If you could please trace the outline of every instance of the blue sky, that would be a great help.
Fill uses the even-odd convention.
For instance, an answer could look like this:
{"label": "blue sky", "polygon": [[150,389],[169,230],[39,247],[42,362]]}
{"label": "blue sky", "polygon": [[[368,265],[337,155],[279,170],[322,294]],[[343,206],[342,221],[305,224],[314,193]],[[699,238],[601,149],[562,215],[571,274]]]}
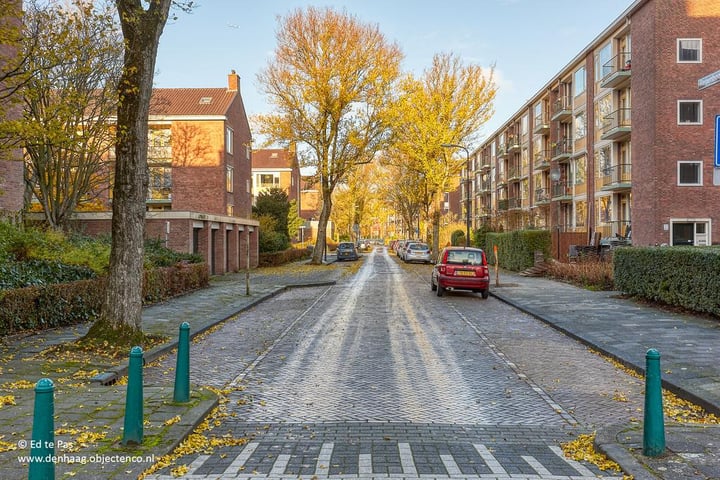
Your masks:
{"label": "blue sky", "polygon": [[329,6],[353,15],[365,23],[377,24],[388,40],[397,42],[405,54],[404,70],[419,75],[430,65],[434,53],[454,52],[467,64],[472,63],[488,69],[494,63],[498,92],[495,102],[496,115],[482,130],[488,136],[513,114],[537,91],[632,4],[634,0],[328,0],[199,0],[199,6],[190,14],[178,13],[178,19],[168,23],[161,38],[156,68],[155,87],[225,87],[228,73],[233,69],[241,76],[241,91],[248,115],[270,112],[271,108],[259,90],[256,78],[274,51],[278,16],[284,16],[292,10],[310,5],[322,7]]}

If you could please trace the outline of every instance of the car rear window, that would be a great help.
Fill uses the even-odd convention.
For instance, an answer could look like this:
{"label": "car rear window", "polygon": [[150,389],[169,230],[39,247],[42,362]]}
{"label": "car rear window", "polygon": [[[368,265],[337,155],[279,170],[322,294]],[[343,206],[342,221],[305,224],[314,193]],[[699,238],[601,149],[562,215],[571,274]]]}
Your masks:
{"label": "car rear window", "polygon": [[450,264],[478,265],[483,265],[483,257],[482,252],[478,251],[449,251],[447,257],[447,263]]}
{"label": "car rear window", "polygon": [[411,244],[409,248],[412,250],[419,250],[424,251],[429,250],[429,247],[427,245],[421,244]]}

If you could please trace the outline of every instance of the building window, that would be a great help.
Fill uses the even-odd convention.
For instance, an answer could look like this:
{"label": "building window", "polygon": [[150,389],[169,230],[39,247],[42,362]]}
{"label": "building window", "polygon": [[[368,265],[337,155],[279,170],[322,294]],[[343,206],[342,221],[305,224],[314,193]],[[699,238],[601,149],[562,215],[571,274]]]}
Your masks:
{"label": "building window", "polygon": [[250,179],[246,179],[246,193],[251,193],[251,183]]}
{"label": "building window", "polygon": [[595,57],[595,80],[599,81],[606,76],[612,73],[612,65],[609,64],[612,56],[612,47],[611,43],[607,43],[606,45],[601,48],[598,52]]}
{"label": "building window", "polygon": [[233,154],[234,145],[233,144],[233,129],[228,126],[226,126],[225,139],[225,144],[226,152],[229,154]]}
{"label": "building window", "polygon": [[702,63],[702,39],[677,39],[677,63]]}
{"label": "building window", "polygon": [[226,191],[230,193],[234,192],[233,191],[234,179],[234,172],[233,167],[228,165],[227,167],[226,165]]}
{"label": "building window", "polygon": [[678,100],[678,124],[688,125],[687,124],[697,125],[702,124],[702,100]]}
{"label": "building window", "polygon": [[250,160],[251,158],[251,148],[249,145],[245,145],[246,157],[247,160]]}
{"label": "building window", "polygon": [[573,92],[574,96],[576,97],[585,92],[586,86],[586,72],[584,66],[574,72],[573,87],[574,91]]}
{"label": "building window", "polygon": [[702,186],[702,161],[678,161],[678,186]]}
{"label": "building window", "polygon": [[228,204],[226,207],[226,212],[227,216],[233,216],[234,214],[234,206]]}
{"label": "building window", "polygon": [[575,131],[574,135],[576,140],[584,138],[586,134],[586,124],[585,113],[583,112],[575,116]]}

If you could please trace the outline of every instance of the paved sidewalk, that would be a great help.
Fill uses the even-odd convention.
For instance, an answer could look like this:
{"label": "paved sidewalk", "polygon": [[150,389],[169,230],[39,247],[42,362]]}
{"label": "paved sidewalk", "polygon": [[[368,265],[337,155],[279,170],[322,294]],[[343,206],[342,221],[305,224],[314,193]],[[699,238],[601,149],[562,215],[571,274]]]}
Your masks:
{"label": "paved sidewalk", "polygon": [[[135,478],[165,455],[169,453],[197,427],[219,402],[215,392],[192,386],[190,402],[183,404],[173,403],[174,374],[169,374],[163,384],[144,385],[144,440],[141,446],[121,446],[125,410],[126,386],[112,383],[127,374],[127,360],[115,365],[87,364],[70,356],[49,359],[39,354],[48,347],[73,341],[86,333],[89,324],[81,325],[0,339],[0,472],[0,478],[27,478],[29,469],[27,460],[21,457],[32,454],[29,445],[32,435],[35,383],[42,378],[49,378],[54,382],[55,446],[55,478],[91,479],[104,478]],[[169,343],[144,352],[143,358],[147,364],[176,348],[180,325],[184,322],[190,323],[190,335],[194,337],[223,321],[291,287],[332,284],[344,275],[344,266],[327,265],[311,268],[299,265],[295,272],[289,274],[287,269],[262,269],[251,273],[248,294],[245,274],[241,273],[212,278],[210,287],[143,309],[143,327],[146,332],[170,337]]]}
{"label": "paved sidewalk", "polygon": [[[673,313],[622,298],[617,292],[601,292],[591,291],[543,278],[529,278],[501,271],[499,286],[491,285],[491,294],[530,314],[640,373],[645,369],[645,355],[648,349],[655,348],[660,352],[663,386],[683,398],[704,407],[708,412],[720,415],[720,320]],[[666,422],[665,431],[667,454],[656,458],[642,456],[643,438],[642,425],[613,426],[596,433],[596,446],[619,464],[637,480],[652,479],[678,480],[683,479],[720,479],[720,426],[680,425]]]}

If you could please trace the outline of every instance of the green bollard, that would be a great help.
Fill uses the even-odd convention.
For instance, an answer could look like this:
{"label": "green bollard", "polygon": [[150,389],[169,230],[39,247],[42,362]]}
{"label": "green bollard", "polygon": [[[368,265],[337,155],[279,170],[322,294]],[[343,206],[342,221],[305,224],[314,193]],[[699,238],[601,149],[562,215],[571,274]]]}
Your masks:
{"label": "green bollard", "polygon": [[653,457],[657,457],[664,453],[665,447],[664,417],[662,399],[662,391],[660,361],[660,353],[654,349],[649,349],[646,354],[646,377],[644,422],[643,441],[643,455]]}
{"label": "green bollard", "polygon": [[180,326],[176,366],[174,392],[173,402],[181,403],[188,402],[190,398],[189,377],[189,333],[190,327],[187,322],[183,322]]}
{"label": "green bollard", "polygon": [[128,370],[128,383],[127,388],[123,438],[121,444],[126,445],[131,443],[136,444],[141,444],[143,440],[143,352],[141,347],[136,346],[131,349]]}
{"label": "green bollard", "polygon": [[34,412],[30,450],[31,460],[29,466],[29,480],[51,480],[55,478],[55,463],[52,459],[55,455],[54,440],[54,385],[51,379],[43,378],[36,383],[35,392]]}

